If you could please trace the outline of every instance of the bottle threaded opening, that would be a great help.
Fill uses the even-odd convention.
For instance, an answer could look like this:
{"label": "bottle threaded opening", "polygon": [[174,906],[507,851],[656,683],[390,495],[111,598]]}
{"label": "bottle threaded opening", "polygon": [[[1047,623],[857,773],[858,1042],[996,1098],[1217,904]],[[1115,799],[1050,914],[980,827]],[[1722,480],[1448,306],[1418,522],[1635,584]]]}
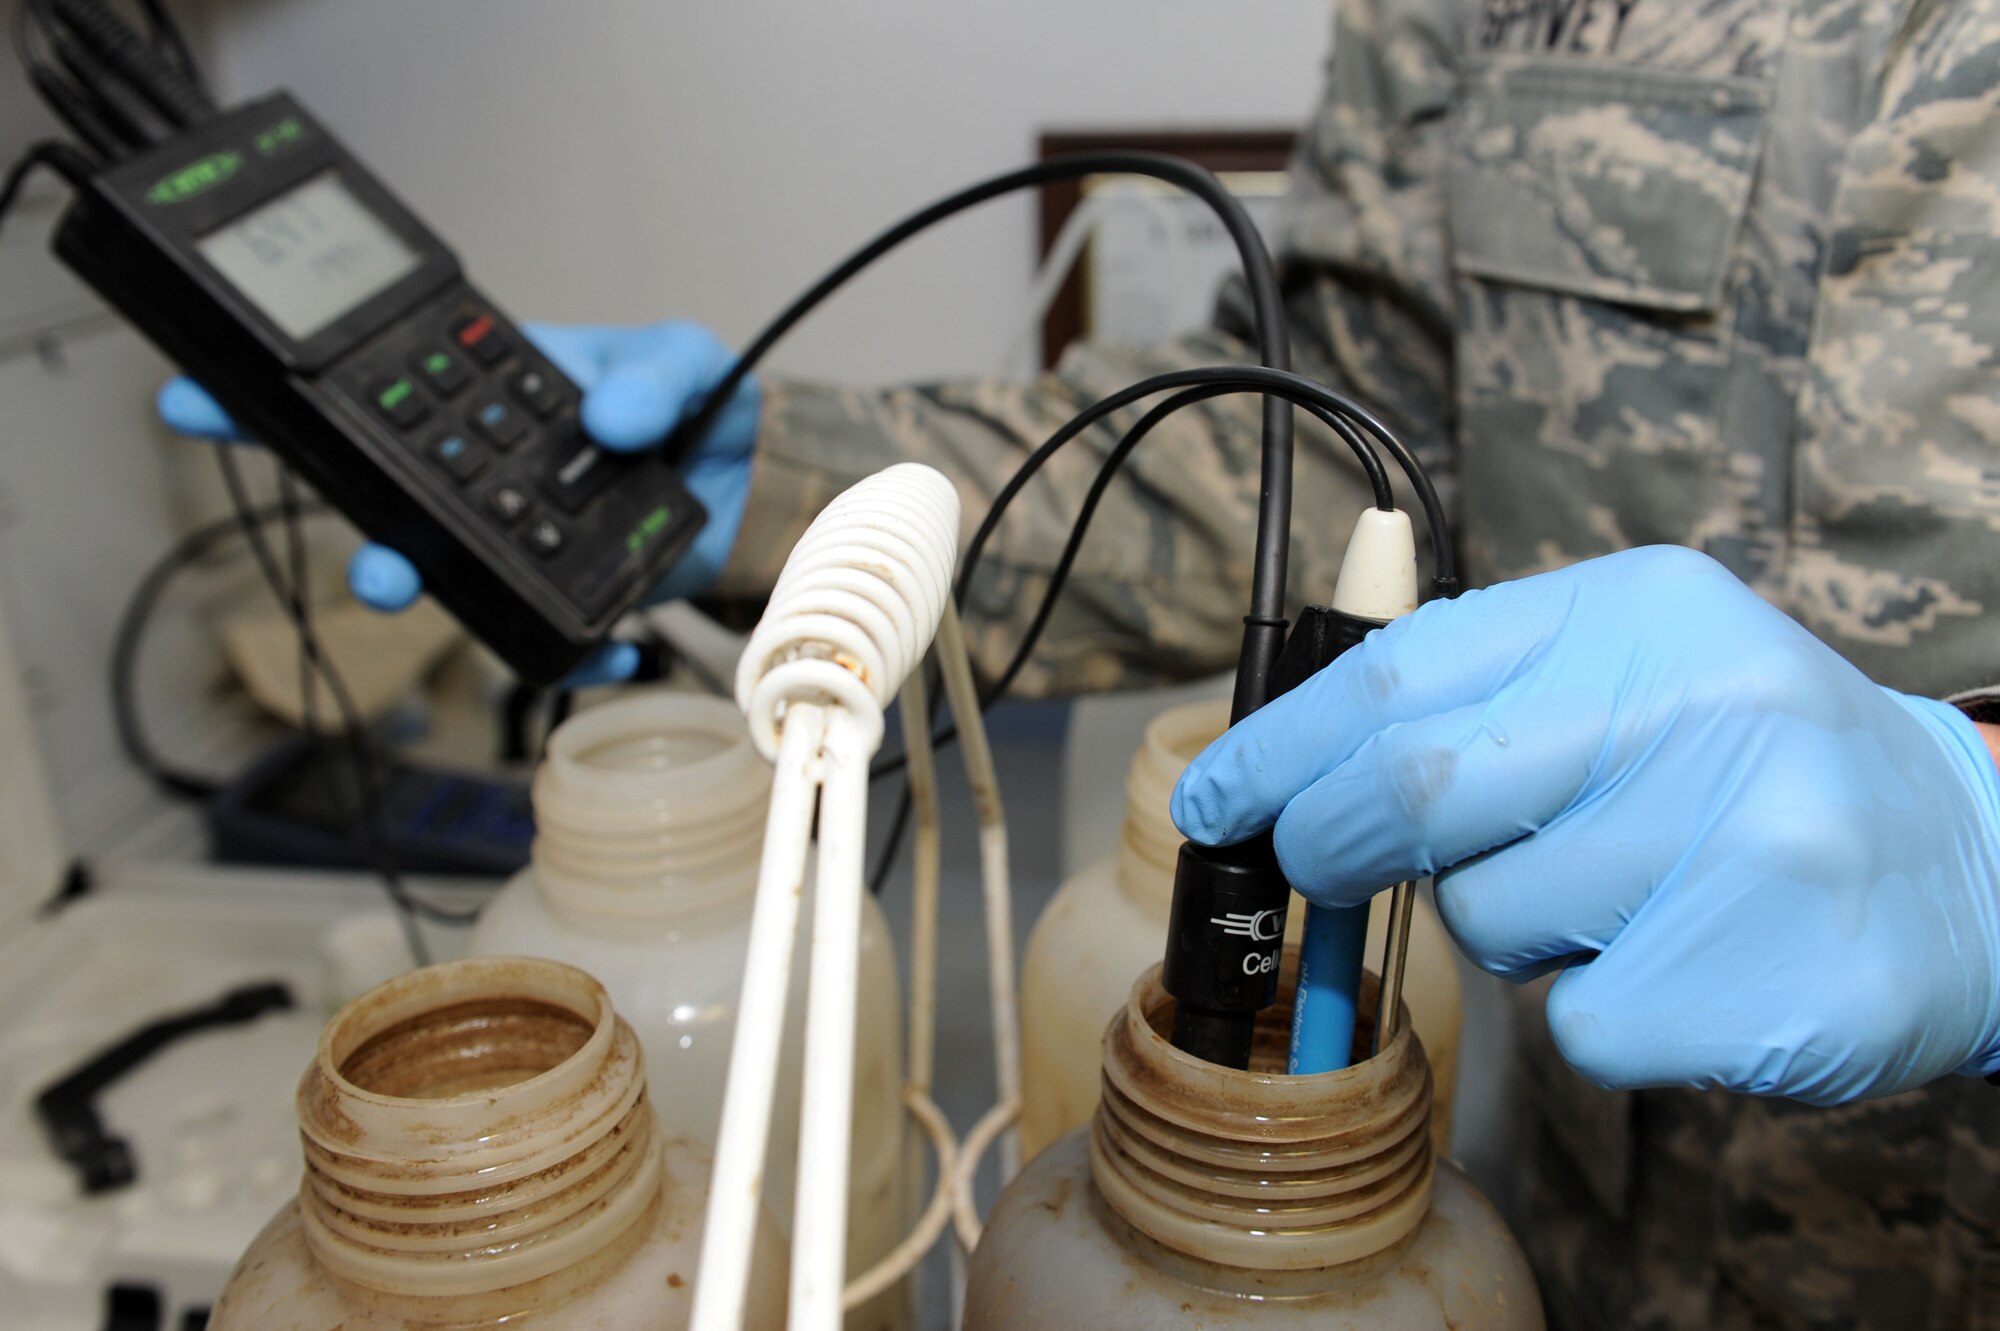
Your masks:
{"label": "bottle threaded opening", "polygon": [[385,1292],[409,1295],[472,1295],[523,1284],[569,1267],[619,1239],[658,1199],[663,1165],[636,1038],[613,1011],[602,986],[581,971],[547,960],[502,957],[452,962],[403,975],[363,995],[334,1017],[299,1088],[298,1105],[306,1166],[299,1201],[302,1230],[319,1263],[336,1276]]}
{"label": "bottle threaded opening", "polygon": [[592,1024],[568,1009],[535,1000],[502,998],[456,1004],[410,1018],[372,1036],[345,1059],[339,1073],[356,1087],[382,1096],[410,1099],[442,1099],[514,1086],[553,1069],[580,1051],[592,1033]]}
{"label": "bottle threaded opening", "polygon": [[[1287,948],[1278,1002],[1260,1014],[1249,1071],[1212,1065],[1176,1049],[1169,1042],[1174,1006],[1154,967],[1136,983],[1126,1010],[1112,1019],[1104,1040],[1103,1095],[1092,1128],[1092,1178],[1102,1198],[1127,1225],[1168,1250],[1215,1266],[1253,1272],[1329,1272],[1386,1251],[1411,1234],[1428,1211],[1434,1168],[1430,1132],[1430,1070],[1404,1012],[1386,1048],[1373,1055],[1358,1036],[1355,1063],[1344,1070],[1308,1076],[1284,1075],[1297,951]],[[1376,977],[1365,980],[1358,1031],[1372,1032]]]}
{"label": "bottle threaded opening", "polygon": [[583,712],[555,730],[531,791],[537,826],[532,856],[543,893],[554,905],[587,915],[628,918],[669,913],[747,896],[754,884],[769,796],[770,768],[756,755],[740,712],[726,700],[661,693],[628,698]]}

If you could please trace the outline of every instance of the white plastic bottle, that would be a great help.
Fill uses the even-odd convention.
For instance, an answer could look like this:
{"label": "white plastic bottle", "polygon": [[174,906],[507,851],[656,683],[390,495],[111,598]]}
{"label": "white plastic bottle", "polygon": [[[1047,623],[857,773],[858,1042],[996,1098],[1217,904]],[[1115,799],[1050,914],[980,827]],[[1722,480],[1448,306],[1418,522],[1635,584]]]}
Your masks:
{"label": "white plastic bottle", "polygon": [[[219,1298],[209,1324],[216,1331],[319,1331],[339,1327],[393,1331],[592,1327],[613,1331],[678,1331],[688,1325],[710,1164],[703,1146],[658,1128],[647,1099],[647,1078],[637,1041],[598,982],[574,968],[525,957],[460,960],[405,974],[363,994],[330,1021],[296,1096],[306,1167],[297,1200],[287,1204],[245,1252]],[[786,1250],[767,1216],[753,1258],[760,1273],[745,1326],[775,1329],[783,1324]]]}
{"label": "white plastic bottle", "polygon": [[[1544,1331],[1535,1281],[1514,1238],[1489,1202],[1431,1143],[1429,1066],[1404,1014],[1381,1051],[1337,1072],[1284,1076],[1297,949],[1287,947],[1278,1003],[1261,1013],[1249,1070],[1210,1065],[1170,1045],[1174,1004],[1153,967],[1134,985],[1126,1008],[1107,1026],[1100,1050],[1106,1094],[1091,1121],[1040,1153],[1003,1191],[970,1260],[963,1314],[965,1331],[1038,1331],[1059,1326],[1112,1331],[1377,1331]],[[1375,976],[1362,978],[1360,1030],[1373,1027]]]}
{"label": "white plastic bottle", "polygon": [[[500,891],[483,913],[468,945],[473,955],[534,955],[566,961],[601,979],[643,1045],[661,1119],[707,1145],[715,1141],[745,961],[749,921],[770,787],[770,768],[754,751],[738,709],[723,700],[680,694],[635,695],[577,714],[554,732],[532,790],[537,829],[531,865]],[[898,983],[890,933],[872,898],[866,902],[860,962],[848,1258],[850,1276],[869,1269],[900,1242],[905,1222]],[[798,1133],[806,947],[797,948],[765,1192],[781,1227],[789,1231]],[[906,1325],[906,1301],[899,1286],[874,1299],[847,1318],[849,1331]]]}
{"label": "white plastic bottle", "polygon": [[[1025,953],[1021,1002],[1024,1093],[1022,1148],[1028,1158],[1089,1119],[1099,1099],[1102,1036],[1107,1022],[1125,1007],[1134,979],[1160,960],[1165,948],[1175,861],[1182,838],[1169,817],[1170,795],[1185,766],[1227,728],[1228,700],[1216,699],[1172,707],[1152,721],[1128,771],[1126,812],[1116,855],[1088,866],[1065,883],[1037,920]],[[1404,997],[1434,1073],[1433,1132],[1440,1153],[1448,1148],[1461,1023],[1460,984],[1448,937],[1431,909],[1420,902],[1412,924]],[[1385,902],[1371,913],[1367,957],[1379,966],[1388,915]],[[1292,910],[1286,936],[1296,943],[1304,913]]]}

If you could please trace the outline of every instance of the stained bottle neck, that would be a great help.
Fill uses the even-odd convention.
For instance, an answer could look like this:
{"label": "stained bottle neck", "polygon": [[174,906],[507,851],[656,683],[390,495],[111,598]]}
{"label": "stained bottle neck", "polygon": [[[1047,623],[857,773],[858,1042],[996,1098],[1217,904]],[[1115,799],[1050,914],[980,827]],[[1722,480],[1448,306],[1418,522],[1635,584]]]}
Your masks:
{"label": "stained bottle neck", "polygon": [[388,1295],[469,1296],[517,1286],[572,1268],[620,1241],[660,1198],[663,1158],[646,1092],[639,1045],[597,981],[567,965],[524,958],[483,958],[448,963],[400,976],[356,999],[330,1022],[297,1096],[306,1167],[298,1205],[305,1239],[321,1266],[338,1277]]}
{"label": "stained bottle neck", "polygon": [[[1386,1048],[1340,1071],[1308,1076],[1283,1075],[1295,951],[1288,948],[1280,1001],[1260,1015],[1252,1067],[1246,1072],[1202,1062],[1169,1044],[1174,1002],[1160,986],[1157,966],[1140,979],[1124,1013],[1108,1028],[1104,1048],[1104,1093],[1092,1127],[1092,1178],[1105,1205],[1158,1252],[1191,1267],[1190,1278],[1265,1292],[1310,1292],[1344,1284],[1411,1235],[1428,1212],[1434,1169],[1429,1130],[1431,1089],[1430,1068],[1404,1014]],[[1374,976],[1365,979],[1359,1032],[1373,1032]]]}

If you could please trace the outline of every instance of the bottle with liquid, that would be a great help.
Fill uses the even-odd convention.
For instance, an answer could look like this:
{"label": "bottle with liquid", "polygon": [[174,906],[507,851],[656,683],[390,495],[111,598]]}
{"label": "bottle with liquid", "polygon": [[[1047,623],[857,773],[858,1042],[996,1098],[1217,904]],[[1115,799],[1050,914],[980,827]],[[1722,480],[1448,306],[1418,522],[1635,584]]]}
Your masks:
{"label": "bottle with liquid", "polygon": [[1159,985],[1157,964],[1143,976],[1102,1038],[1102,1074],[1107,1089],[1092,1121],[1041,1153],[1004,1191],[970,1260],[963,1323],[967,1331],[1028,1331],[1057,1326],[1134,1331],[1200,1326],[1208,1331],[1318,1331],[1325,1327],[1538,1331],[1545,1325],[1536,1286],[1519,1248],[1492,1206],[1431,1143],[1432,1082],[1422,1043],[1412,1035],[1408,1007],[1381,1051],[1363,1059],[1374,1039],[1375,976],[1364,978],[1353,1066],[1310,1076],[1283,1076],[1297,949],[1287,947],[1279,1003],[1261,1014],[1249,1071],[1206,1063],[1171,1047],[1173,1000]]}
{"label": "bottle with liquid", "polygon": [[[639,1037],[653,1079],[655,1107],[665,1125],[710,1145],[716,1138],[747,951],[748,932],[770,791],[771,767],[755,752],[740,712],[725,700],[682,694],[638,694],[579,713],[554,731],[530,791],[537,825],[531,865],[500,891],[483,912],[468,945],[473,955],[531,955],[565,961],[599,978]],[[849,1275],[868,1270],[900,1243],[905,1227],[898,983],[891,936],[873,897],[865,899],[860,955],[848,1248]],[[782,1231],[789,1232],[797,1149],[808,949],[803,931],[796,950],[764,1190]],[[849,1314],[847,1331],[906,1326],[906,1292],[898,1285]]]}
{"label": "bottle with liquid", "polygon": [[[296,1096],[306,1165],[299,1196],[268,1225],[239,1261],[212,1312],[211,1331],[323,1331],[332,1327],[484,1329],[598,1327],[623,1331],[673,1331],[688,1325],[710,1166],[708,1150],[656,1125],[639,1042],[596,980],[571,967],[520,957],[451,962],[406,974],[368,991],[332,1018]],[[783,1326],[786,1254],[767,1216],[757,1239],[749,1327]]]}
{"label": "bottle with liquid", "polygon": [[[1152,720],[1128,771],[1126,812],[1116,856],[1093,863],[1066,882],[1045,908],[1031,934],[1025,956],[1021,997],[1024,1102],[1021,1131],[1023,1155],[1028,1158],[1089,1119],[1099,1098],[1101,1040],[1106,1022],[1125,1007],[1133,978],[1161,959],[1165,949],[1176,858],[1182,838],[1170,819],[1170,796],[1184,768],[1227,727],[1228,701],[1217,698],[1173,707]],[[1448,937],[1430,906],[1420,901],[1412,921],[1404,997],[1434,1071],[1433,1131],[1439,1152],[1447,1150],[1461,1026],[1460,983]],[[1368,957],[1381,958],[1388,911],[1382,906],[1371,912]],[[1287,922],[1287,939],[1297,942],[1305,913],[1294,908]]]}

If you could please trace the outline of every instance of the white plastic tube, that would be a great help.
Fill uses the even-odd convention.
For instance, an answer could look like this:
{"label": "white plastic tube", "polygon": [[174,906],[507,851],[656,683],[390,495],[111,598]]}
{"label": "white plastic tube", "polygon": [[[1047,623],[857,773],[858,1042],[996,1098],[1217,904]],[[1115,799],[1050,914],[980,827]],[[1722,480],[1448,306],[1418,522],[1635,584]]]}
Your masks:
{"label": "white plastic tube", "polygon": [[[910,673],[899,694],[915,828],[908,1070],[902,1098],[907,1110],[930,1142],[936,1162],[936,1181],[927,1203],[917,1208],[923,1176],[923,1142],[913,1136],[908,1143],[904,1175],[911,1185],[912,1209],[922,1212],[901,1243],[871,1269],[849,1281],[843,1297],[843,1309],[851,1312],[900,1279],[911,1275],[953,1217],[959,1175],[956,1137],[930,1094],[934,1070],[936,950],[940,857],[935,761],[929,731],[930,715],[923,671]],[[909,1294],[913,1303],[918,1301],[914,1280]]]}
{"label": "white plastic tube", "polygon": [[747,965],[724,1097],[690,1325],[697,1330],[732,1331],[741,1324],[762,1189],[763,1173],[794,945],[798,925],[818,775],[816,762],[826,728],[825,708],[802,703],[791,710],[779,750],[747,949],[755,965]]}
{"label": "white plastic tube", "polygon": [[[988,1116],[999,1124],[989,1129],[984,1122],[975,1129],[974,1138],[1008,1124],[1019,1114],[1022,1099],[1018,1006],[1015,985],[1010,875],[1004,810],[961,624],[954,606],[947,605],[939,629],[937,654],[945,690],[958,731],[965,767],[975,795],[980,827],[980,854],[998,1102]],[[1001,1139],[1000,1181],[1004,1187],[1019,1167],[1019,1133],[1009,1129]],[[969,1137],[964,1155],[976,1170],[977,1154]],[[969,1169],[966,1206],[969,1210]]]}
{"label": "white plastic tube", "polygon": [[[902,690],[900,706],[914,818],[910,993],[908,1027],[907,1084],[928,1098],[934,1086],[935,1004],[941,854],[935,758],[929,730],[930,712],[923,671],[911,673]],[[921,1160],[913,1160],[906,1176],[913,1181],[921,1179]]]}
{"label": "white plastic tube", "polygon": [[813,790],[819,788],[820,854],[816,880],[805,1076],[793,1240],[790,1326],[796,1331],[833,1331],[841,1313],[854,1047],[854,1011],[869,759],[882,742],[884,709],[925,653],[949,604],[951,574],[956,560],[959,508],[955,489],[930,467],[902,463],[840,494],[813,522],[790,555],[738,666],[736,691],[754,742],[777,769],[737,1033],[732,1055],[693,1316],[692,1331],[731,1331],[740,1326],[784,1006],[784,971],[773,980],[769,965],[787,966],[796,929]]}
{"label": "white plastic tube", "polygon": [[829,717],[823,746],[818,859],[812,927],[798,1178],[794,1217],[789,1326],[798,1330],[839,1326],[846,1264],[846,1217],[853,1093],[856,1000],[865,857],[868,764],[881,739],[880,713],[875,714],[872,734],[864,720],[837,709]]}
{"label": "white plastic tube", "polygon": [[902,1102],[933,1148],[937,1179],[928,1200],[923,1202],[924,1140],[913,1134],[907,1143],[904,1177],[910,1188],[910,1210],[920,1216],[900,1244],[873,1268],[849,1281],[842,1304],[850,1312],[912,1273],[950,1221],[957,1173],[956,1138],[930,1095],[934,1070],[936,971],[940,853],[935,764],[929,732],[930,716],[923,671],[913,671],[903,684],[898,703],[903,724],[915,827],[907,1070]]}

